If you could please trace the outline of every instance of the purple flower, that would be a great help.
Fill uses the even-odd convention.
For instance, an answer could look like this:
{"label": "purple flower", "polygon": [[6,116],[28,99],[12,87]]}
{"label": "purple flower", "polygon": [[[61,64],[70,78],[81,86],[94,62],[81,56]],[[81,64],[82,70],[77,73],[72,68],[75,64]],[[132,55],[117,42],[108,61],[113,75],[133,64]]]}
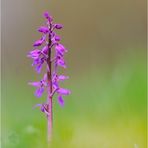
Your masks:
{"label": "purple flower", "polygon": [[28,84],[33,86],[36,87],[40,87],[40,82],[29,82]]}
{"label": "purple flower", "polygon": [[64,100],[62,96],[60,96],[62,95],[58,96],[58,103],[61,104],[59,105],[63,107],[64,105]]}
{"label": "purple flower", "polygon": [[41,25],[38,29],[38,31],[44,33],[45,34],[49,32],[49,31],[48,27],[42,26]]}
{"label": "purple flower", "polygon": [[41,73],[42,65],[42,63],[41,63],[35,67],[35,69],[39,75]]}
{"label": "purple flower", "polygon": [[58,80],[62,80],[61,81],[69,79],[69,76],[59,75],[58,78]]}
{"label": "purple flower", "polygon": [[55,37],[55,41],[60,41],[61,40],[60,36],[56,35]]}
{"label": "purple flower", "polygon": [[39,46],[41,46],[45,40],[45,36],[44,36],[40,39],[35,41],[33,45],[34,47]]}
{"label": "purple flower", "polygon": [[54,81],[53,84],[53,88],[56,90],[60,89],[59,88],[58,82],[56,81]]}
{"label": "purple flower", "polygon": [[68,95],[72,92],[71,91],[63,88],[59,88],[57,91],[58,94],[63,95]]}
{"label": "purple flower", "polygon": [[59,81],[63,81],[69,79],[69,76],[59,75],[59,77],[56,73],[53,77],[52,81],[53,83],[57,83]]}
{"label": "purple flower", "polygon": [[51,40],[53,44],[53,45],[57,45],[60,40],[61,40],[60,36],[56,35],[53,35],[52,39]]}
{"label": "purple flower", "polygon": [[35,96],[38,98],[40,98],[42,95],[46,86],[47,86],[47,75],[45,74],[42,80],[38,82],[29,82],[29,85],[31,85],[35,87],[36,87]]}
{"label": "purple flower", "polygon": [[38,58],[34,60],[32,66],[35,66],[35,70],[38,72],[36,73],[40,73],[44,62],[46,60],[43,58]]}
{"label": "purple flower", "polygon": [[53,20],[52,15],[51,17],[47,11],[46,13],[45,11],[44,16],[49,22],[52,22]]}
{"label": "purple flower", "polygon": [[29,52],[28,57],[35,59],[39,58],[39,56],[41,53],[42,52],[38,49],[36,49],[34,50]]}
{"label": "purple flower", "polygon": [[47,115],[49,115],[47,108],[48,105],[46,104],[36,104],[35,107],[40,107],[40,110],[46,114]]}
{"label": "purple flower", "polygon": [[49,47],[45,46],[41,49],[43,50],[36,49],[32,51],[30,51],[28,55],[26,55],[34,60],[32,66],[35,66],[36,71],[39,73],[40,73],[44,62],[46,61],[48,57],[47,52],[48,52],[48,48]]}
{"label": "purple flower", "polygon": [[66,66],[65,62],[63,58],[58,58],[57,61],[57,65],[62,67],[65,68],[66,68]]}
{"label": "purple flower", "polygon": [[63,27],[63,25],[61,24],[55,24],[55,28],[58,29],[62,29]]}
{"label": "purple flower", "polygon": [[48,57],[48,46],[44,46],[41,50],[41,52],[45,58],[46,60]]}
{"label": "purple flower", "polygon": [[34,46],[40,46],[43,42],[43,40],[39,39],[41,40],[37,40],[34,42]]}
{"label": "purple flower", "polygon": [[56,51],[60,53],[62,56],[66,51],[67,53],[67,49],[61,44],[57,44],[55,47]]}
{"label": "purple flower", "polygon": [[35,96],[38,98],[40,98],[42,95],[44,91],[44,87],[41,81],[39,82],[30,82],[29,85],[31,85],[35,87],[36,87]]}
{"label": "purple flower", "polygon": [[39,98],[41,97],[44,91],[44,88],[42,87],[40,87],[36,89],[35,94],[36,97]]}

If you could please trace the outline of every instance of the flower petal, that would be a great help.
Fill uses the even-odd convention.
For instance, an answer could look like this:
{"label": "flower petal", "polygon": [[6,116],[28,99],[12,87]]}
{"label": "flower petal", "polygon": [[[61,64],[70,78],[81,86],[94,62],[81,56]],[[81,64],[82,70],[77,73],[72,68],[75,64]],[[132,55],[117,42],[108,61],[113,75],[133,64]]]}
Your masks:
{"label": "flower petal", "polygon": [[48,15],[50,14],[46,11],[45,13],[44,11],[44,16],[47,20],[48,19],[49,22],[53,21],[53,19],[51,15]]}
{"label": "flower petal", "polygon": [[48,46],[44,46],[42,49],[42,53],[47,54],[48,52]]}
{"label": "flower petal", "polygon": [[43,79],[43,81],[47,81],[47,73],[45,73]]}
{"label": "flower petal", "polygon": [[41,83],[39,82],[29,82],[28,84],[33,86],[36,87],[40,87]]}
{"label": "flower petal", "polygon": [[39,58],[39,56],[41,52],[40,50],[36,49],[34,50],[29,52],[28,57],[35,59]]}
{"label": "flower petal", "polygon": [[69,51],[61,44],[57,44],[55,47],[56,51],[60,52],[63,56],[64,53],[65,52]]}
{"label": "flower petal", "polygon": [[44,36],[40,39],[35,41],[33,45],[33,46],[37,47],[35,46],[41,46],[42,44],[45,40],[46,36]]}
{"label": "flower petal", "polygon": [[45,88],[42,87],[38,88],[35,92],[35,96],[38,98],[40,98],[42,95],[44,91],[44,89]]}
{"label": "flower petal", "polygon": [[45,34],[49,32],[49,31],[48,27],[44,26],[40,26],[38,29],[39,32],[45,33]]}
{"label": "flower petal", "polygon": [[39,46],[44,42],[41,40],[37,40],[35,41],[33,46]]}
{"label": "flower petal", "polygon": [[42,73],[41,72],[42,66],[42,64],[38,64],[40,65],[37,65],[35,69],[38,74]]}
{"label": "flower petal", "polygon": [[62,96],[58,96],[58,101],[59,105],[63,107],[64,105],[64,98],[63,100]]}
{"label": "flower petal", "polygon": [[46,114],[46,115],[50,115],[49,114],[47,110],[47,104],[37,104],[32,108],[40,107],[40,110]]}
{"label": "flower petal", "polygon": [[60,41],[61,40],[60,36],[56,35],[55,37],[55,41]]}
{"label": "flower petal", "polygon": [[64,95],[68,95],[72,92],[71,91],[63,88],[59,88],[57,91],[58,94]]}
{"label": "flower petal", "polygon": [[57,64],[62,67],[65,68],[66,68],[66,65],[64,59],[61,59],[61,58],[57,60]]}
{"label": "flower petal", "polygon": [[54,88],[54,89],[58,89],[59,87],[57,81],[56,81],[52,83]]}
{"label": "flower petal", "polygon": [[58,29],[62,29],[63,27],[63,25],[61,24],[55,24],[55,28]]}
{"label": "flower petal", "polygon": [[69,76],[59,75],[58,78],[58,80],[64,81],[63,80],[69,79]]}

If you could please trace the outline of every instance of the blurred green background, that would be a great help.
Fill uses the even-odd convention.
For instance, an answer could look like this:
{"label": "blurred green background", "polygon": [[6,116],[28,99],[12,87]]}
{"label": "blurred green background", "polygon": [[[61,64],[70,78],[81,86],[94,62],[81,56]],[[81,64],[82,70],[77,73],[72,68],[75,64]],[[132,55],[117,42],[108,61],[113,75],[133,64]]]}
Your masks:
{"label": "blurred green background", "polygon": [[63,37],[62,42],[69,50],[66,57],[68,68],[66,71],[61,70],[65,75],[69,75],[70,79],[61,85],[68,88],[73,92],[70,96],[65,97],[65,107],[61,108],[58,104],[56,98],[54,98],[54,129],[53,140],[49,148],[146,148],[146,128],[147,124],[146,111],[147,104],[146,99],[146,0],[114,0],[110,1],[98,0],[76,0],[72,1],[68,0],[44,0],[19,0],[2,0],[2,54],[1,58],[2,66],[2,77],[1,81],[2,85],[2,115],[2,148],[47,148],[46,117],[37,109],[33,110],[32,108],[35,104],[45,102],[46,96],[40,99],[36,99],[33,94],[35,89],[27,85],[28,81],[35,81],[41,78],[41,75],[37,75],[31,66],[31,61],[25,56],[31,48],[34,40],[38,39],[40,35],[36,30],[43,22],[42,14],[45,10],[49,10],[54,17],[56,22],[64,24],[64,29],[58,33]]}

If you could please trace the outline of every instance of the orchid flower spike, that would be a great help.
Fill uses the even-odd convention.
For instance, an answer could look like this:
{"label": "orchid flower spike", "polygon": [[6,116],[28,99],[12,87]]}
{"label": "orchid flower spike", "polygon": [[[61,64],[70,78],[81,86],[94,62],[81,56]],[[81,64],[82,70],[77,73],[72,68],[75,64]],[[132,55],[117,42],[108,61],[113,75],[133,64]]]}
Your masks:
{"label": "orchid flower spike", "polygon": [[59,83],[62,81],[66,80],[70,77],[62,75],[58,73],[58,69],[61,67],[62,68],[67,68],[66,63],[64,58],[64,54],[68,52],[67,48],[62,44],[60,43],[61,39],[61,37],[55,32],[58,30],[62,29],[63,25],[62,24],[58,24],[53,22],[53,17],[47,12],[46,11],[43,15],[45,19],[46,22],[36,30],[40,33],[41,33],[41,37],[33,43],[33,50],[30,51],[27,56],[33,60],[32,66],[35,68],[36,72],[40,74],[43,69],[43,65],[45,65],[46,69],[45,73],[43,77],[40,81],[34,82],[29,82],[29,86],[30,84],[36,88],[35,95],[38,98],[40,98],[44,92],[47,92],[47,100],[42,104],[37,104],[37,105],[43,113],[47,116],[48,120],[48,132],[50,136],[52,124],[52,103],[53,97],[56,93],[57,95],[57,100],[60,106],[64,106],[64,100],[63,96],[71,94],[70,90],[63,88],[61,88]]}

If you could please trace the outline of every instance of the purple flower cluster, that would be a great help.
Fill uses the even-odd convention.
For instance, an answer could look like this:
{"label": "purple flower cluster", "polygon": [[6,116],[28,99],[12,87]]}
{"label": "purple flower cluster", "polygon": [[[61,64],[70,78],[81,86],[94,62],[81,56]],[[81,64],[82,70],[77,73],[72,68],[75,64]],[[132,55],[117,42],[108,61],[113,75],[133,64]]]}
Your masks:
{"label": "purple flower cluster", "polygon": [[[48,97],[52,98],[55,93],[56,93],[58,97],[58,101],[61,106],[65,105],[64,104],[63,96],[65,95],[69,95],[70,93],[71,92],[67,89],[59,87],[59,82],[65,80],[69,78],[68,76],[60,75],[58,73],[58,67],[66,68],[66,64],[64,58],[64,54],[68,51],[60,42],[61,39],[59,35],[57,35],[55,31],[63,28],[64,27],[60,24],[55,24],[54,25],[52,16],[50,16],[48,12],[44,12],[44,16],[46,20],[45,25],[38,28],[38,33],[39,31],[42,35],[40,39],[35,41],[33,45],[34,49],[33,50],[29,52],[28,57],[33,59],[32,67],[33,66],[34,66],[37,73],[41,73],[42,68],[44,64],[45,64],[47,68],[47,72],[46,72],[41,80],[37,82],[30,82],[29,84],[35,87],[36,87],[35,96],[39,98],[39,96],[40,98],[46,89],[48,93]],[[45,103],[41,104],[37,104],[38,107],[40,107],[41,111],[47,114],[48,116],[48,103]],[[50,68],[52,64],[53,68]],[[50,93],[48,90],[51,90]]]}

